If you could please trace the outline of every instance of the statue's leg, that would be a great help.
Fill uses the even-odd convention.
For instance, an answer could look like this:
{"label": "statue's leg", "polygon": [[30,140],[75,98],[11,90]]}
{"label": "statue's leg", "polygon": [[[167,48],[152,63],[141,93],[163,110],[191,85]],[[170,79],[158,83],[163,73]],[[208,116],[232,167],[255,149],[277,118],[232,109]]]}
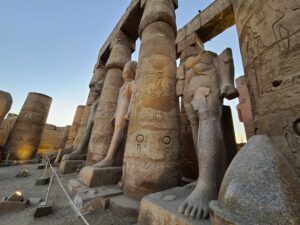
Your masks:
{"label": "statue's leg", "polygon": [[[108,167],[113,166],[114,161],[116,152],[124,137],[125,130],[127,126],[127,125],[123,124],[120,126],[116,125],[114,131],[112,139],[110,145],[109,149],[106,156],[103,160],[98,163],[97,163],[93,166],[100,167]],[[127,122],[125,123],[127,124]]]}
{"label": "statue's leg", "polygon": [[210,96],[202,98],[208,108],[204,108],[202,103],[198,111],[199,120],[198,143],[198,147],[197,152],[199,164],[199,177],[194,190],[183,203],[179,206],[178,210],[186,216],[195,217],[198,219],[205,218],[209,215],[209,209],[208,205],[210,201],[217,198],[218,191],[217,182],[217,165],[219,161],[220,154],[223,149],[222,143],[223,141],[221,126],[221,115],[222,107],[219,96],[218,94],[211,94]]}
{"label": "statue's leg", "polygon": [[[191,103],[185,103],[184,105],[185,111],[191,124],[192,133],[193,137],[194,148],[197,149],[197,144],[198,146],[197,140],[198,138],[199,122],[198,116]],[[196,153],[197,155],[197,152]]]}
{"label": "statue's leg", "polygon": [[71,153],[71,155],[75,155],[86,154],[87,152],[89,142],[93,127],[93,123],[92,119],[91,121],[89,120],[87,124],[86,128],[84,132],[78,148],[79,149],[77,149]]}

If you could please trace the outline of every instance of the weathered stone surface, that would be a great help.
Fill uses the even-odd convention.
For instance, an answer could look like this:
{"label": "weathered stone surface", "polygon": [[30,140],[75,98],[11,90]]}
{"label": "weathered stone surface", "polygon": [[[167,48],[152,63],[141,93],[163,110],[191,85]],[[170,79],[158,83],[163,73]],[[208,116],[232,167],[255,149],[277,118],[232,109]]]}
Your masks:
{"label": "weathered stone surface", "polygon": [[82,192],[88,190],[89,188],[81,183],[76,179],[70,179],[68,183],[68,188],[71,196],[75,197],[79,192]]}
{"label": "weathered stone surface", "polygon": [[0,128],[0,148],[5,146],[6,143],[16,121],[18,115],[9,113],[6,118],[2,121]]}
{"label": "weathered stone surface", "polygon": [[46,124],[43,130],[43,132],[38,151],[38,154],[43,156],[44,155],[51,152],[57,152],[58,150],[59,149],[63,147],[63,142],[65,141],[66,131],[67,128],[65,127],[58,127],[54,125],[50,124]]}
{"label": "weathered stone surface", "polygon": [[254,129],[252,111],[249,93],[246,81],[245,76],[240,76],[235,80],[237,88],[239,92],[239,104],[237,105],[237,109],[240,122],[244,123],[245,131],[247,139],[254,135]]}
{"label": "weathered stone surface", "polygon": [[180,47],[186,40],[192,33],[197,32],[201,40],[205,42],[213,38],[228,28],[234,25],[234,15],[231,0],[215,0],[211,5],[197,15],[188,23],[178,31],[178,34],[176,40],[177,47],[179,47],[177,52],[180,53],[184,46]]}
{"label": "weathered stone surface", "polygon": [[218,201],[211,201],[210,206],[212,213],[213,224],[219,225],[224,224],[236,225],[240,224],[247,225],[253,224],[260,225],[279,224],[277,225],[294,224],[300,224],[300,181],[289,163],[280,153],[275,146],[267,136],[258,135],[250,138],[248,142],[239,152],[232,162],[227,171],[224,178],[219,195]]}
{"label": "weathered stone surface", "polygon": [[79,129],[80,124],[85,108],[86,107],[82,105],[78,105],[75,114],[70,131],[68,136],[67,141],[65,145],[65,148],[71,148],[74,142]]}
{"label": "weathered stone surface", "polygon": [[117,214],[128,217],[138,217],[140,205],[140,201],[133,199],[124,195],[120,195],[118,196],[112,197],[110,200],[110,210]]}
{"label": "weathered stone surface", "polygon": [[80,192],[75,196],[74,201],[75,204],[83,215],[84,215],[107,209],[109,206],[110,198],[117,195],[121,195],[122,194],[122,190],[116,185],[114,186],[104,186],[96,188],[90,188]]}
{"label": "weathered stone surface", "polygon": [[10,159],[23,160],[33,159],[34,158],[39,146],[43,131],[48,115],[52,100],[50,97],[39,93],[29,93],[12,130],[9,139],[6,144],[5,149],[10,155]]}
{"label": "weathered stone surface", "polygon": [[106,156],[113,134],[114,128],[112,122],[116,109],[119,91],[120,88],[123,83],[122,74],[123,68],[128,61],[130,61],[132,52],[134,51],[134,47],[135,43],[131,38],[120,32],[115,38],[111,45],[111,51],[110,56],[106,64],[106,70],[107,70],[103,88],[99,103],[93,128],[90,140],[88,150],[87,161],[87,165],[96,163],[102,160]]}
{"label": "weathered stone surface", "polygon": [[187,186],[184,187],[178,187],[161,192],[156,193],[145,196],[142,200],[140,210],[138,222],[139,225],[157,225],[155,224],[164,225],[174,224],[179,225],[211,225],[210,219],[203,220],[199,220],[194,218],[187,217],[181,214],[177,210],[179,206],[188,196],[192,190]]}
{"label": "weathered stone surface", "polygon": [[10,201],[1,201],[0,204],[0,215],[6,213],[8,213],[20,210],[24,210],[26,208],[27,204],[27,202],[25,201],[20,202]]}
{"label": "weathered stone surface", "polygon": [[298,63],[300,60],[300,5],[298,0],[274,1],[262,1],[232,0],[234,9],[241,50],[246,78],[252,105],[255,133],[269,135],[282,153],[292,165],[300,178],[300,121],[300,73],[300,64]]}
{"label": "weathered stone surface", "polygon": [[122,167],[110,167],[100,168],[93,166],[88,166],[83,168],[80,172],[78,176],[78,180],[85,185],[89,187],[97,187],[103,185],[109,185],[118,183],[121,179],[122,171]]}
{"label": "weathered stone surface", "polygon": [[65,160],[63,159],[60,164],[59,170],[62,174],[75,173],[77,169],[79,166],[84,164],[84,160]]}
{"label": "weathered stone surface", "polygon": [[104,159],[97,163],[92,166],[100,167],[109,167],[120,164],[117,160],[120,155],[123,159],[124,152],[119,150],[124,150],[122,145],[126,140],[128,124],[131,108],[132,98],[132,94],[135,89],[135,78],[137,63],[136,61],[128,61],[124,67],[123,72],[123,76],[124,82],[119,91],[117,105],[113,120],[112,122],[114,126],[114,130],[111,142],[107,153]]}
{"label": "weathered stone surface", "polygon": [[11,95],[7,92],[1,91],[0,89],[0,126],[2,122],[6,115],[9,111],[13,102]]}
{"label": "weathered stone surface", "polygon": [[[130,119],[123,165],[123,181],[125,194],[134,198],[141,199],[144,195],[173,187],[179,184],[181,180],[181,173],[180,166],[182,157],[179,141],[180,132],[179,127],[179,106],[175,88],[176,76],[176,56],[174,43],[176,30],[173,26],[175,22],[174,7],[173,1],[152,0],[150,1],[145,1],[145,7],[143,17],[140,28],[141,38],[141,46],[136,77],[136,84],[137,88],[134,97],[132,112]],[[152,21],[153,17],[157,19],[157,15],[161,15],[161,20],[156,22]],[[162,19],[167,18],[166,21]]]}

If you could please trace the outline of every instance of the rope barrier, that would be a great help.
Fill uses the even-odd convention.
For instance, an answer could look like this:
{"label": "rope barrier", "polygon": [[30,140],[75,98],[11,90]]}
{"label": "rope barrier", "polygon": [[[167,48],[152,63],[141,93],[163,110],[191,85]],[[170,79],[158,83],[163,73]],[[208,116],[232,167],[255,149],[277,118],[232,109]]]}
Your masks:
{"label": "rope barrier", "polygon": [[83,221],[86,225],[89,225],[88,221],[87,221],[76,206],[72,200],[69,196],[63,185],[60,180],[58,175],[56,171],[52,166],[50,161],[47,157],[46,159],[50,167],[58,182],[64,193],[69,201],[71,207],[79,216]]}

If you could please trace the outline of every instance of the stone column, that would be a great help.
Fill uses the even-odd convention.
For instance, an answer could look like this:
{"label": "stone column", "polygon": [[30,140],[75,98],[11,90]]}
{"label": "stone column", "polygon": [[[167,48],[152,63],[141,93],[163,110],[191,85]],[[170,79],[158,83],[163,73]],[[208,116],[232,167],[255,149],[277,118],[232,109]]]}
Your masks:
{"label": "stone column", "polygon": [[235,80],[237,89],[238,89],[239,93],[239,102],[237,106],[237,108],[239,119],[244,125],[247,140],[252,136],[254,135],[253,122],[252,112],[250,98],[249,93],[246,82],[245,76],[240,76]]}
{"label": "stone column", "polygon": [[6,115],[9,111],[11,107],[13,101],[11,95],[9,93],[2,91],[0,91],[0,126],[2,122],[2,121]]}
{"label": "stone column", "polygon": [[70,131],[68,136],[67,141],[65,145],[65,148],[68,148],[72,146],[74,142],[79,129],[80,124],[85,108],[85,106],[83,105],[78,105],[75,114]]}
{"label": "stone column", "polygon": [[243,0],[232,0],[234,9],[244,67],[252,105],[255,133],[269,135],[281,152],[288,160],[296,171],[300,177],[300,73],[300,2],[296,0],[253,1]]}
{"label": "stone column", "polygon": [[106,156],[114,130],[112,122],[116,108],[119,91],[119,89],[123,83],[122,74],[123,68],[127,62],[131,60],[131,55],[135,48],[135,41],[123,33],[119,32],[114,39],[111,44],[111,52],[106,65],[106,76],[99,103],[89,145],[88,150],[87,160],[87,164],[92,164],[101,161]]}
{"label": "stone column", "polygon": [[179,105],[176,93],[176,63],[175,40],[176,33],[175,12],[175,2],[171,0],[148,0],[142,2],[142,7],[145,7],[139,30],[141,38],[141,46],[136,77],[136,90],[130,119],[123,166],[123,175],[124,193],[129,196],[140,200],[144,195],[173,187],[179,185],[181,178],[181,170],[180,165],[182,161],[179,141],[180,133]]}
{"label": "stone column", "polygon": [[105,78],[105,73],[106,75],[105,69],[103,64],[102,63],[98,65],[97,64],[94,71],[93,76],[89,84],[90,90],[86,104],[86,106],[82,115],[82,116],[76,137],[74,141],[73,149],[75,150],[76,149],[79,147],[81,140],[82,137],[87,124],[88,120],[91,110],[91,108],[93,104],[96,99],[94,95],[94,91],[98,82]]}
{"label": "stone column", "polygon": [[10,155],[9,159],[24,160],[28,160],[34,158],[39,146],[42,135],[43,129],[45,125],[47,119],[51,104],[52,98],[43,94],[37,93],[29,93],[12,130],[8,141],[5,147],[5,149]]}

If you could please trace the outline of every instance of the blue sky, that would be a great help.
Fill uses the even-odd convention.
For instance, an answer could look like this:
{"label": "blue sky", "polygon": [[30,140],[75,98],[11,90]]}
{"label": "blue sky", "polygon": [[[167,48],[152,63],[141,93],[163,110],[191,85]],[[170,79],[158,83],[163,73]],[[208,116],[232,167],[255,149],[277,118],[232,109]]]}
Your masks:
{"label": "blue sky", "polygon": [[[71,124],[77,105],[85,103],[89,89],[88,84],[91,78],[94,65],[100,48],[130,3],[130,0],[113,0],[107,1],[97,0],[0,0],[0,89],[11,93],[14,101],[11,112],[18,114],[29,91],[45,93],[53,98],[52,105],[48,119],[48,123],[63,126]],[[219,36],[208,42],[204,47],[219,54],[224,48],[229,47],[233,49],[236,71],[236,77],[243,74],[242,64],[235,27],[232,27]],[[201,10],[205,9],[214,0],[179,0],[180,5],[177,11],[177,23],[179,29],[189,21]],[[234,117],[237,141],[245,140],[243,128],[238,121],[235,108],[237,100],[229,102],[232,107]],[[138,53],[138,49],[133,55],[133,59],[137,59]]]}

